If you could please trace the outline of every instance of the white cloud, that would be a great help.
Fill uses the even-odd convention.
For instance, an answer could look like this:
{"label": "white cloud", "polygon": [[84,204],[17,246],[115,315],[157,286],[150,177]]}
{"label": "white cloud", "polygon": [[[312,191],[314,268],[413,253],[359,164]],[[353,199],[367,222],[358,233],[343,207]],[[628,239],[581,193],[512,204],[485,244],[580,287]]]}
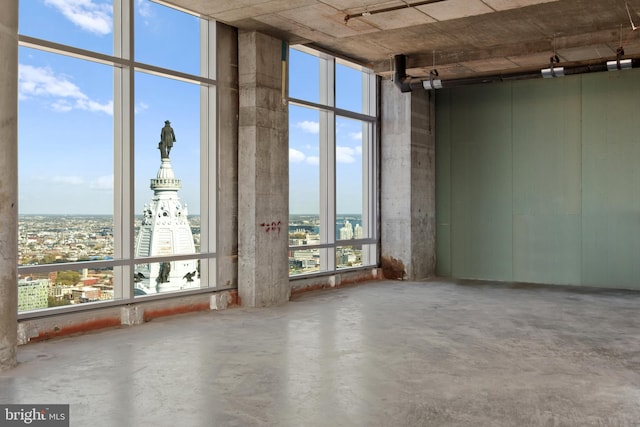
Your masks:
{"label": "white cloud", "polygon": [[65,99],[61,99],[56,101],[50,105],[53,110],[59,112],[67,112],[73,109],[72,105],[66,100]]}
{"label": "white cloud", "polygon": [[305,161],[306,156],[301,151],[291,148],[289,150],[289,162],[292,163],[301,163]]}
{"label": "white cloud", "polygon": [[354,156],[358,154],[356,149],[350,147],[340,146],[336,146],[336,161],[342,163],[354,163],[356,160]]}
{"label": "white cloud", "polygon": [[108,4],[96,2],[93,0],[45,0],[45,4],[54,7],[75,25],[87,31],[100,35],[105,35],[112,32],[112,6]]}
{"label": "white cloud", "polygon": [[36,95],[44,95],[60,97],[83,98],[87,98],[74,83],[69,81],[62,75],[56,76],[50,68],[46,67],[37,67],[21,64],[19,66],[19,91],[23,96]]}
{"label": "white cloud", "polygon": [[145,111],[149,108],[149,105],[143,102],[140,102],[134,106],[134,111],[136,114],[141,113]]}
{"label": "white cloud", "polygon": [[104,175],[106,176],[101,176],[94,180],[88,186],[93,189],[104,190],[112,190],[113,188],[114,175]]}
{"label": "white cloud", "polygon": [[362,155],[362,146],[356,146],[355,149],[356,153],[359,153],[357,154]]}
{"label": "white cloud", "polygon": [[354,140],[358,140],[361,141],[362,139],[362,133],[361,131],[359,132],[351,132],[349,133],[349,137]]}
{"label": "white cloud", "polygon": [[308,158],[307,156],[306,162],[311,165],[319,165],[319,157],[315,156],[309,156]]}
{"label": "white cloud", "polygon": [[29,65],[19,64],[18,80],[19,100],[26,100],[33,96],[44,97],[50,97],[55,99],[50,106],[54,111],[63,112],[67,112],[73,109],[77,109],[95,112],[102,112],[112,116],[113,112],[113,101],[102,104],[89,98],[79,87],[69,80],[63,75],[56,75],[53,70],[47,67],[36,67]]}
{"label": "white cloud", "polygon": [[147,18],[151,17],[152,13],[151,6],[150,2],[147,0],[139,0],[137,1],[138,7],[138,12],[142,17]]}
{"label": "white cloud", "polygon": [[83,177],[71,175],[69,176],[54,176],[50,179],[56,183],[60,183],[68,185],[80,185],[84,183]]}
{"label": "white cloud", "polygon": [[110,101],[105,104],[101,104],[95,101],[83,99],[78,99],[76,103],[75,107],[79,109],[95,112],[102,112],[112,116],[113,113],[113,101]]}
{"label": "white cloud", "polygon": [[303,131],[308,133],[312,133],[316,134],[319,133],[319,122],[311,121],[304,121],[300,122],[297,122],[295,126]]}

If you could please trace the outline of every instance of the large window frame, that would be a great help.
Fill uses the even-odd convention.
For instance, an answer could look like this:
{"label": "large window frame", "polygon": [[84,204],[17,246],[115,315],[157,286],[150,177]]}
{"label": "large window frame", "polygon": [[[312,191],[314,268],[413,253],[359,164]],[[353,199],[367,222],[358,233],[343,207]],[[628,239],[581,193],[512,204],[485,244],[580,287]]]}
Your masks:
{"label": "large window frame", "polygon": [[[377,134],[378,120],[377,113],[377,80],[373,71],[362,66],[304,46],[296,45],[289,48],[319,58],[319,95],[318,102],[289,96],[289,105],[317,110],[319,118],[320,219],[320,243],[289,246],[290,262],[293,253],[297,251],[319,251],[319,270],[299,273],[288,274],[292,280],[377,266],[378,250],[377,203],[377,167],[378,163]],[[355,120],[363,123],[362,140],[362,219],[363,238],[353,238],[344,241],[336,238],[337,216],[342,213],[336,211],[336,168],[337,122],[340,118]],[[362,113],[336,107],[336,64],[344,65],[362,72]],[[353,267],[338,266],[335,259],[340,247],[361,247],[361,264]],[[290,68],[289,73],[296,73]]]}
{"label": "large window frame", "polygon": [[[113,269],[113,300],[80,304],[22,312],[18,314],[19,319],[40,317],[68,312],[130,304],[135,302],[168,298],[175,296],[211,292],[216,289],[216,251],[217,247],[216,224],[217,199],[216,184],[217,169],[216,76],[216,22],[198,15],[200,28],[200,75],[189,74],[136,61],[134,55],[134,21],[136,0],[113,0],[113,55],[83,49],[21,34],[18,35],[18,45],[113,67],[114,181],[113,198],[113,234],[114,256],[112,260],[107,260],[18,266],[18,275],[43,274],[64,270],[96,269],[100,268]],[[134,88],[136,71],[198,85],[200,92],[200,204],[201,234],[200,251],[193,254],[136,258],[134,250],[135,232],[135,216],[143,213],[135,211],[134,196],[135,192],[134,167],[134,135],[135,111]],[[144,296],[134,296],[134,273],[136,264],[158,262],[178,261],[197,258],[200,262],[200,287],[196,289]],[[191,12],[170,6],[186,14]],[[153,1],[168,8],[162,1]]]}

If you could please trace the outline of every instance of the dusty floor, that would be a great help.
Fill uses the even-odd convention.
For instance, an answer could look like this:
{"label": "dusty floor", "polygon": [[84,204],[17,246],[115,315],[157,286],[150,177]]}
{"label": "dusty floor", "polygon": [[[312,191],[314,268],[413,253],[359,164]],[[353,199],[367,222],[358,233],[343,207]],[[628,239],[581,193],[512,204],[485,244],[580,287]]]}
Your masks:
{"label": "dusty floor", "polygon": [[554,426],[640,426],[640,292],[571,288],[429,281],[425,282],[374,282],[352,287],[308,293],[283,306],[266,309],[235,309],[166,318],[138,326],[19,347],[20,366],[0,375],[0,403],[67,403],[71,405],[71,426]]}

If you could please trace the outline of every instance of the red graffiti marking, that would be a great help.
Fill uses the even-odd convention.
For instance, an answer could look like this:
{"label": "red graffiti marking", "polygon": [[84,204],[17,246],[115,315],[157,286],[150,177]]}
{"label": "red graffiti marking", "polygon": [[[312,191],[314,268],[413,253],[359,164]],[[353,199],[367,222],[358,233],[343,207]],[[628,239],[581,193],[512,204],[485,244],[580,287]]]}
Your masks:
{"label": "red graffiti marking", "polygon": [[259,225],[264,228],[266,233],[268,233],[271,231],[277,231],[279,235],[281,228],[281,221],[276,222],[272,221],[271,223],[267,222],[264,222]]}

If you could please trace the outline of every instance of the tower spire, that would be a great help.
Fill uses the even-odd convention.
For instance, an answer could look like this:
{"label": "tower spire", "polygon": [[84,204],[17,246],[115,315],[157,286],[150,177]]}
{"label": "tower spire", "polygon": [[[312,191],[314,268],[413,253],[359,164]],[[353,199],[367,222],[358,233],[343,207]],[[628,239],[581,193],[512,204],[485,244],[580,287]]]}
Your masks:
{"label": "tower spire", "polygon": [[[168,119],[161,131],[161,140],[158,147],[161,153],[161,163],[155,179],[150,179],[150,189],[154,191],[151,200],[145,207],[142,221],[135,243],[135,257],[166,256],[180,254],[195,254],[195,246],[191,229],[188,219],[187,207],[181,203],[177,192],[182,188],[181,180],[176,178],[168,155],[175,141],[175,135]],[[138,264],[134,277],[136,292],[146,294],[200,287],[197,260],[184,260],[158,263]]]}

